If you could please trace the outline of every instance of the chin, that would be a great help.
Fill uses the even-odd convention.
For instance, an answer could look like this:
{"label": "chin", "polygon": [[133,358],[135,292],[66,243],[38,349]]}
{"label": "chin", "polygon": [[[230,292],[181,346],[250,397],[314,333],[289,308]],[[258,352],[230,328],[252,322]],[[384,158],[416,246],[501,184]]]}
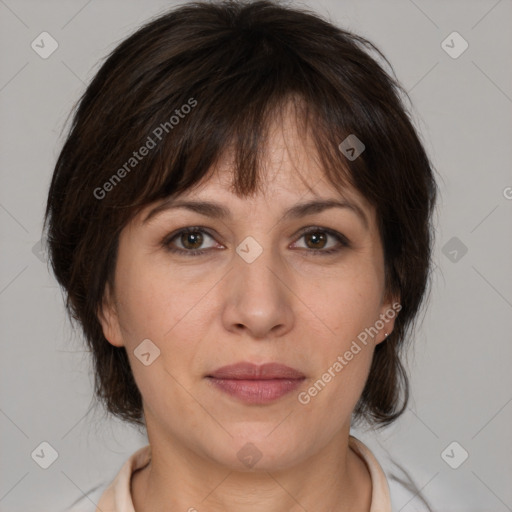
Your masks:
{"label": "chin", "polygon": [[262,472],[284,470],[297,464],[307,456],[304,450],[305,443],[293,442],[289,435],[285,438],[277,436],[271,438],[268,434],[272,429],[266,429],[258,435],[238,435],[228,443],[218,447],[213,457],[218,463],[234,471]]}

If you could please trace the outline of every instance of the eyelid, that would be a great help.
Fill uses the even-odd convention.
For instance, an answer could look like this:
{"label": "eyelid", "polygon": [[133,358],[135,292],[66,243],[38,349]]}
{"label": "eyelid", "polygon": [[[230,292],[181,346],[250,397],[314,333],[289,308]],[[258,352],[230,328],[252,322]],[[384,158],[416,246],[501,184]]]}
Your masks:
{"label": "eyelid", "polygon": [[[187,227],[180,228],[165,236],[161,243],[165,247],[163,248],[168,248],[173,240],[179,237],[181,234],[191,232],[200,232],[207,235],[218,243],[216,240],[216,235],[211,234],[210,229],[203,226],[185,226]],[[191,250],[179,249],[177,252],[180,250],[189,254],[195,251],[200,252],[205,252],[210,249],[204,250],[206,249]]]}
{"label": "eyelid", "polygon": [[[313,232],[324,232],[331,236],[339,241],[342,245],[347,247],[351,245],[350,241],[344,234],[339,232],[336,230],[321,226],[317,225],[312,225],[301,229],[295,236],[300,238],[306,234]],[[325,250],[320,252],[326,252]]]}
{"label": "eyelid", "polygon": [[[294,235],[295,243],[306,234],[317,232],[323,232],[337,240],[339,244],[338,247],[327,249],[319,249],[299,248],[309,253],[328,255],[340,252],[342,249],[351,247],[351,243],[345,235],[333,229],[316,225],[311,225],[303,228]],[[202,226],[187,226],[176,230],[165,236],[161,243],[164,248],[170,252],[187,256],[198,256],[211,252],[212,248],[202,249],[192,249],[190,250],[178,248],[171,248],[171,242],[183,233],[196,232],[200,232],[205,234],[214,240],[219,244],[216,240],[216,235],[211,234],[212,229]]]}

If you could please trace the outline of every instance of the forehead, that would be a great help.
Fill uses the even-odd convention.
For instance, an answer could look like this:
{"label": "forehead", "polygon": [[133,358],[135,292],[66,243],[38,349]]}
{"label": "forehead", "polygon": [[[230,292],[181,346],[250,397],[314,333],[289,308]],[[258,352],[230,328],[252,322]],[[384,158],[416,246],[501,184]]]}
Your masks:
{"label": "forehead", "polygon": [[[240,198],[247,202],[255,199],[255,195],[268,200],[278,197],[283,201],[287,195],[292,199],[296,196],[342,198],[357,201],[364,209],[372,210],[372,205],[349,183],[341,189],[330,183],[321,164],[316,146],[311,136],[298,121],[296,111],[288,104],[270,124],[266,139],[258,149],[259,161],[260,186],[254,196]],[[179,197],[193,197],[203,194],[219,197],[232,197],[234,193],[233,181],[235,173],[235,155],[233,147],[229,147],[223,153],[206,178],[195,186],[184,193]],[[346,170],[340,169],[340,173],[349,174]]]}
{"label": "forehead", "polygon": [[[273,187],[267,182],[264,186],[264,192],[254,194],[248,198],[235,195],[231,190],[231,183],[233,179],[233,169],[225,169],[214,174],[200,186],[191,191],[167,198],[157,205],[153,205],[146,215],[142,218],[142,224],[146,224],[163,212],[178,209],[193,211],[211,218],[230,219],[238,219],[243,222],[263,213],[274,212],[284,221],[288,219],[298,219],[310,214],[319,213],[327,209],[338,207],[350,210],[358,217],[365,229],[371,231],[374,223],[374,214],[373,209],[367,207],[361,197],[349,191],[340,192],[327,182],[323,176],[318,176],[313,188],[307,183],[299,189],[292,184],[287,183],[285,176],[292,176],[288,167],[280,173],[275,181],[279,184]],[[294,182],[300,183],[301,179]]]}
{"label": "forehead", "polygon": [[[258,188],[249,196],[236,195],[233,184],[235,173],[246,172],[236,168],[234,145],[227,146],[215,164],[201,181],[185,191],[148,206],[139,217],[143,224],[160,211],[164,211],[176,201],[210,201],[225,205],[224,211],[230,210],[236,217],[238,212],[257,211],[272,211],[282,216],[281,210],[289,210],[296,204],[314,200],[340,200],[354,205],[354,210],[359,210],[359,216],[364,219],[366,227],[370,228],[374,218],[374,209],[364,196],[349,184],[335,187],[328,179],[321,164],[316,146],[313,139],[300,121],[297,110],[289,103],[273,116],[264,141],[259,141],[258,154]],[[203,212],[213,212],[213,209],[206,207]],[[340,169],[340,174],[347,174],[346,170]],[[307,211],[314,211],[313,207]],[[222,215],[216,212],[215,216]]]}

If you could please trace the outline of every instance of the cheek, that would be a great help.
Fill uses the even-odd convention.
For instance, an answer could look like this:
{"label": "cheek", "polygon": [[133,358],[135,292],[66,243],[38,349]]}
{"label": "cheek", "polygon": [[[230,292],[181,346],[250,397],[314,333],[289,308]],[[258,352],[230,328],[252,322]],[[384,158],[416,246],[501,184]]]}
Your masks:
{"label": "cheek", "polygon": [[[156,265],[140,264],[134,263],[122,267],[119,276],[119,320],[123,338],[127,351],[131,360],[135,378],[148,378],[146,374],[156,381],[166,377],[163,368],[184,383],[190,378],[188,374],[202,356],[198,348],[201,339],[205,339],[205,333],[211,322],[205,321],[211,314],[211,298],[208,293],[219,279],[211,275],[199,278],[181,271],[179,278],[167,269]],[[134,353],[145,339],[151,340],[160,352],[154,366],[160,368],[161,372],[148,374],[141,371],[140,364]]]}
{"label": "cheek", "polygon": [[[188,396],[183,390],[192,388],[194,375],[189,371],[196,366],[198,340],[203,336],[204,323],[199,321],[199,317],[205,314],[203,303],[200,299],[205,294],[201,286],[182,287],[183,281],[154,275],[151,271],[127,270],[123,286],[119,290],[121,295],[119,314],[120,327],[134,377],[145,404],[154,415],[158,417],[157,411],[166,411],[176,407],[184,414],[190,413],[191,417],[196,414]],[[150,364],[144,364],[144,353],[149,353]],[[184,294],[183,289],[189,292]]]}
{"label": "cheek", "polygon": [[154,338],[156,343],[165,341],[181,322],[187,321],[187,315],[199,303],[208,283],[202,282],[188,282],[181,271],[179,276],[162,265],[153,265],[139,258],[119,266],[119,272],[117,277],[119,285],[118,289],[120,306],[119,315],[121,325],[125,330],[125,334],[129,337],[124,341],[134,343],[140,338]]}
{"label": "cheek", "polygon": [[366,381],[371,364],[374,346],[371,328],[379,318],[379,312],[382,289],[381,277],[378,273],[378,267],[370,262],[358,261],[327,279],[322,279],[321,285],[312,281],[307,285],[308,308],[315,313],[313,321],[307,323],[311,333],[309,339],[315,339],[315,348],[311,356],[315,363],[316,373],[308,392],[309,397],[327,410],[331,411],[336,410],[342,415],[347,414],[357,401]]}
{"label": "cheek", "polygon": [[307,283],[303,294],[307,299],[306,303],[310,309],[320,321],[315,322],[323,332],[323,337],[328,337],[330,341],[334,338],[338,349],[343,348],[343,343],[358,336],[364,329],[373,325],[378,318],[383,288],[382,277],[374,264],[360,264],[348,265],[334,275],[326,276],[320,282],[312,280]]}
{"label": "cheek", "polygon": [[174,313],[179,313],[176,309],[175,304],[170,303],[171,291],[161,286],[156,286],[150,280],[138,279],[132,274],[129,280],[125,279],[120,287],[119,314],[119,319],[125,344],[133,346],[143,339],[148,338],[157,341],[162,337],[163,332],[171,328]]}

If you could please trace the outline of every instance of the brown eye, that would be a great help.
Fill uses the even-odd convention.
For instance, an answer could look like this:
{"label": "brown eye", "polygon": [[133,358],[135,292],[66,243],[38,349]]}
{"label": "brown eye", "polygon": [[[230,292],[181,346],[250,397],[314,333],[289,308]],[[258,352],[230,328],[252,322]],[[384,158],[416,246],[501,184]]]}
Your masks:
{"label": "brown eye", "polygon": [[[198,227],[188,227],[172,234],[168,236],[161,242],[163,247],[168,251],[188,256],[198,256],[208,253],[210,249],[215,249],[215,244],[208,246],[204,246],[208,238],[215,242],[214,238],[205,229]],[[350,243],[346,237],[342,234],[330,229],[317,227],[310,227],[303,230],[299,239],[305,239],[305,247],[301,247],[314,255],[329,255],[339,252],[344,248],[350,247]],[[329,246],[329,240],[338,242]]]}
{"label": "brown eye", "polygon": [[208,250],[214,248],[214,244],[210,244],[210,246],[204,246],[208,238],[214,242],[214,238],[203,229],[198,227],[190,227],[181,230],[165,238],[162,242],[162,246],[167,250],[175,253],[194,256],[208,252]]}
{"label": "brown eye", "polygon": [[181,233],[180,240],[182,244],[185,249],[199,249],[203,242],[203,237],[200,231],[192,231],[186,232]]}
{"label": "brown eye", "polygon": [[[300,238],[305,240],[305,249],[309,249],[309,252],[315,255],[329,255],[340,252],[342,249],[350,247],[350,241],[342,234],[330,229],[317,227],[303,229]],[[331,239],[338,243],[328,245],[330,239]]]}
{"label": "brown eye", "polygon": [[313,231],[304,235],[306,242],[307,246],[312,249],[323,249],[327,240],[327,236],[323,232],[319,231]]}

